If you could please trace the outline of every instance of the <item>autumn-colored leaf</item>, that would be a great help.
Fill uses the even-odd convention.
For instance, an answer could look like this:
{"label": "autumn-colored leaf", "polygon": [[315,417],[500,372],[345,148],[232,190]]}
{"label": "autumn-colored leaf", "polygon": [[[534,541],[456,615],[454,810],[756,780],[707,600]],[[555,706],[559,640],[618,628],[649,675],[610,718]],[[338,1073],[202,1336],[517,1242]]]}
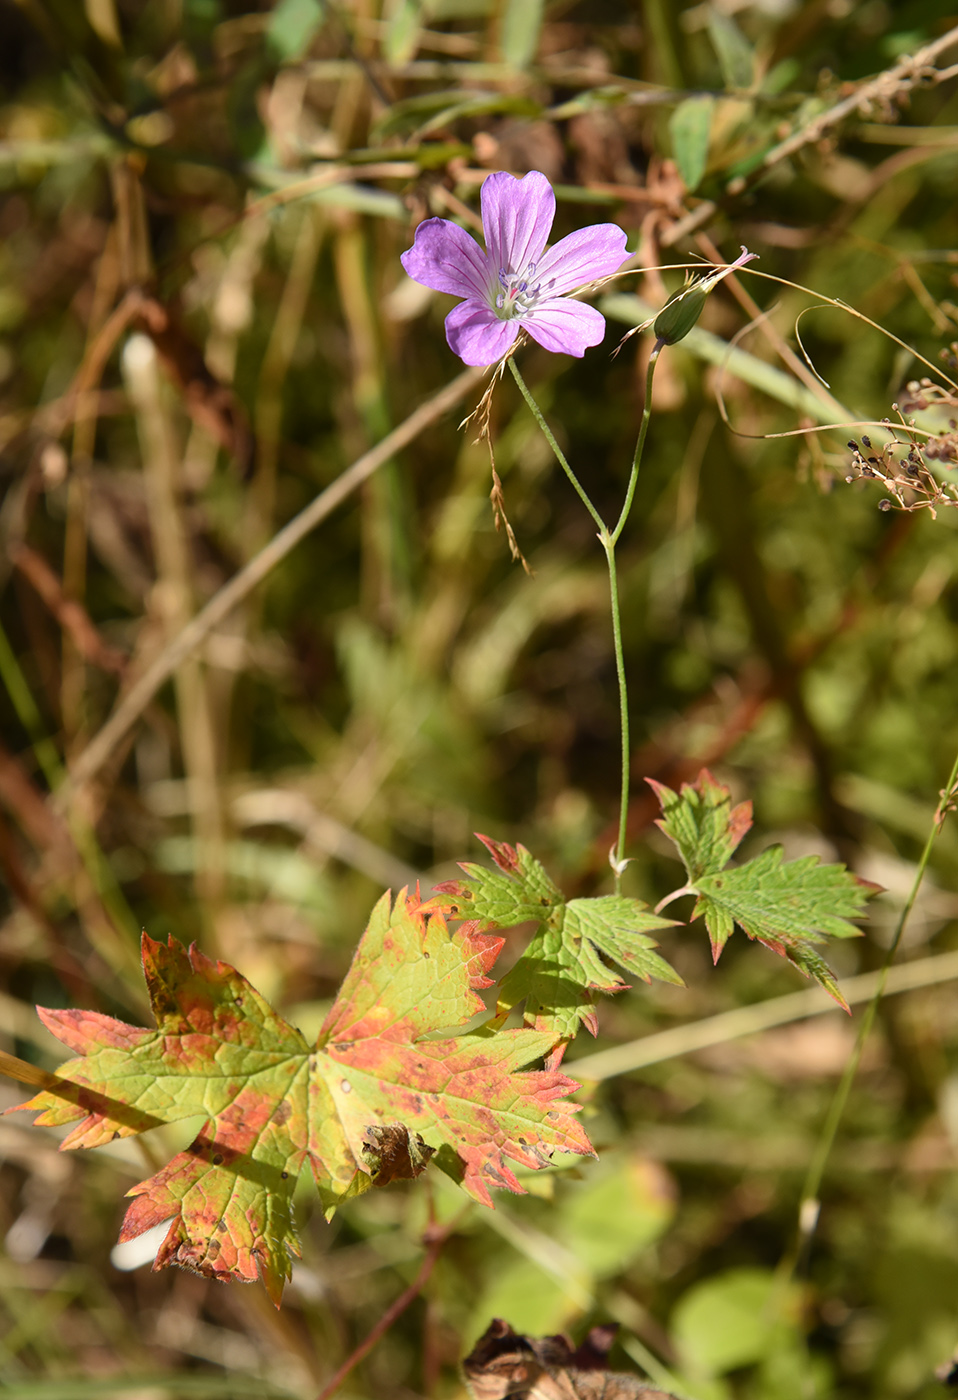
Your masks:
{"label": "autumn-colored leaf", "polygon": [[156,1175],[134,1187],[120,1238],[126,1240],[171,1219],[154,1267],[175,1263],[216,1279],[262,1280],[277,1305],[298,1248],[291,1198],[300,1167],[308,1161],[326,1209],[372,1185],[419,1174],[433,1153],[478,1201],[491,1205],[490,1186],[523,1190],[508,1163],[541,1168],[554,1150],[591,1154],[591,1144],[564,1099],[577,1085],[556,1070],[517,1071],[552,1051],[556,1036],[526,1029],[424,1038],[460,1026],[485,1007],[475,989],[484,987],[502,943],[468,923],[451,933],[440,911],[429,914],[403,891],[392,906],[388,894],[378,903],[314,1048],[233,969],[171,939],[168,946],[143,935],[143,964],[157,1028],[135,1028],[101,1014],[79,1010],[39,1010],[47,1028],[82,1056],[62,1067],[68,1094],[46,1089],[21,1107],[41,1110],[40,1125],[78,1123],[61,1146],[85,1148],[202,1112],[208,1121],[196,1140]]}
{"label": "autumn-colored leaf", "polygon": [[502,928],[533,920],[544,920],[556,908],[565,902],[563,894],[553,882],[543,867],[524,846],[497,842],[477,832],[477,837],[488,849],[498,869],[493,871],[472,862],[461,862],[460,867],[468,878],[464,881],[450,881],[434,886],[437,893],[451,895],[462,913],[467,902],[470,915]]}
{"label": "autumn-colored leaf", "polygon": [[647,983],[652,977],[681,985],[681,979],[661,956],[652,951],[657,946],[647,931],[671,926],[671,921],[655,915],[638,899],[613,895],[567,901],[540,863],[521,845],[515,847],[480,836],[497,865],[495,872],[470,862],[461,865],[468,879],[436,886],[452,910],[481,920],[484,928],[503,928],[534,920],[539,926],[526,950],[499,987],[498,1010],[503,1013],[524,1000],[526,1022],[541,1031],[551,1031],[565,1041],[574,1037],[581,1024],[596,1035],[595,992],[614,993],[629,987],[603,960],[604,956]]}

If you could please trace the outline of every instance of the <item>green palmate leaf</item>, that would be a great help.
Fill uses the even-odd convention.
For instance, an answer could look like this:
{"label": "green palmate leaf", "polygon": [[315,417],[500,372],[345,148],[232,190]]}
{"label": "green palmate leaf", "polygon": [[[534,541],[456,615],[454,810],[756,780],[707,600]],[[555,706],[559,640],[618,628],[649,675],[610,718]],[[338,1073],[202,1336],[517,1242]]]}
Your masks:
{"label": "green palmate leaf", "polygon": [[555,1070],[516,1072],[553,1051],[556,1036],[527,1029],[424,1038],[463,1023],[485,1007],[475,989],[490,985],[487,975],[503,943],[468,924],[451,934],[441,914],[428,914],[403,891],[392,907],[387,894],[376,907],[339,994],[313,1048],[233,969],[171,939],[168,946],[143,936],[143,963],[157,1028],[139,1029],[92,1011],[39,1011],[46,1026],[82,1057],[64,1065],[59,1084],[19,1107],[39,1109],[44,1126],[80,1121],[61,1146],[90,1147],[199,1113],[208,1121],[194,1143],[153,1177],[132,1189],[121,1241],[171,1220],[155,1265],[178,1264],[213,1278],[263,1281],[277,1304],[298,1248],[292,1212],[293,1189],[301,1166],[308,1161],[326,1208],[371,1186],[420,1173],[434,1152],[476,1199],[491,1206],[490,1185],[522,1191],[508,1161],[530,1168],[543,1167],[554,1150],[591,1154],[589,1140],[561,1099],[578,1086]]}
{"label": "green palmate leaf", "polygon": [[654,978],[681,986],[682,978],[653,950],[657,944],[642,931],[670,926],[670,922],[648,911],[641,901],[622,896],[605,896],[596,898],[574,900],[562,906],[539,929],[523,955],[499,985],[498,1010],[509,1010],[520,1001],[525,1001],[525,1018],[539,1030],[553,1030],[564,1039],[572,1039],[582,1023],[594,1036],[597,1032],[594,992],[615,993],[629,987],[603,960],[600,953],[624,967],[629,973],[647,982]]}
{"label": "green palmate leaf", "polygon": [[549,917],[553,910],[565,903],[564,896],[548,875],[543,866],[521,844],[515,847],[494,841],[477,833],[479,839],[489,851],[498,868],[491,870],[470,862],[459,863],[467,877],[467,881],[450,881],[435,886],[436,893],[452,895],[460,912],[468,908],[469,917],[483,920],[502,928],[533,920],[538,921]]}
{"label": "green palmate leaf", "polygon": [[678,794],[655,780],[647,779],[662,807],[663,816],[655,822],[677,847],[691,883],[697,882],[701,876],[722,870],[752,825],[752,805],[749,800],[733,807],[730,790],[715,780],[708,769],[703,768],[693,784],[683,784]]}
{"label": "green palmate leaf", "polygon": [[748,936],[790,959],[807,974],[822,982],[835,998],[841,1000],[833,976],[811,945],[824,942],[826,937],[845,938],[860,936],[860,930],[846,920],[861,915],[867,897],[875,889],[840,865],[822,865],[814,854],[785,864],[781,847],[772,847],[742,866],[702,877],[696,883],[698,898],[693,917],[704,916],[711,940],[715,960],[737,923]]}
{"label": "green palmate leaf", "polygon": [[526,951],[500,984],[498,1006],[501,1014],[524,1000],[526,1021],[538,1031],[551,1032],[563,1040],[572,1039],[582,1024],[596,1034],[595,993],[624,991],[629,986],[602,960],[605,956],[645,982],[653,978],[681,985],[680,977],[654,950],[656,944],[647,931],[670,926],[671,922],[650,912],[641,900],[616,895],[567,901],[538,861],[522,846],[515,847],[480,836],[499,868],[495,872],[470,863],[462,864],[468,879],[436,886],[438,894],[452,897],[451,909],[482,921],[485,927],[507,927],[534,920],[539,926]]}
{"label": "green palmate leaf", "polygon": [[698,895],[692,918],[704,917],[716,962],[736,924],[749,936],[792,961],[806,976],[814,978],[847,1010],[833,974],[815,948],[829,938],[858,937],[861,931],[848,921],[861,915],[866,899],[878,888],[848,871],[842,864],[822,865],[816,855],[785,863],[781,847],[772,847],[748,863],[731,869],[723,868],[751,825],[751,804],[747,802],[732,807],[730,791],[703,768],[694,784],[684,784],[679,794],[649,779],[662,805],[663,817],[657,823],[678,849],[688,875],[687,885],[677,892]]}

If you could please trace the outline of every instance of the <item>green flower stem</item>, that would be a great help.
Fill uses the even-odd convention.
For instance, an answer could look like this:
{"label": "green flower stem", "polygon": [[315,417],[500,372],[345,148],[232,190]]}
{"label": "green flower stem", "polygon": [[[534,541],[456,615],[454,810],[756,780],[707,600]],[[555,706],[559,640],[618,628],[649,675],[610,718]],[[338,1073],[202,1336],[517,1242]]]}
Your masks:
{"label": "green flower stem", "polygon": [[616,667],[619,691],[621,746],[621,772],[620,805],[617,844],[615,848],[613,865],[616,893],[620,891],[621,881],[625,860],[624,855],[626,840],[630,782],[630,746],[627,684],[622,640],[614,541],[605,533],[599,537],[605,551],[609,575],[611,609]]}
{"label": "green flower stem", "polygon": [[527,386],[515,362],[514,356],[508,359],[509,367],[519,389],[558,461],[600,531],[600,538],[608,535],[607,527],[576,476],[556,440],[538,405]]}
{"label": "green flower stem", "polygon": [[829,1109],[819,1142],[806,1174],[800,1203],[798,1236],[795,1244],[780,1266],[780,1274],[786,1283],[793,1272],[800,1256],[811,1240],[818,1222],[821,1183],[859,1065],[865,1044],[876,1020],[878,1008],[905,928],[917,898],[934,845],[953,802],[958,781],[958,753],[956,755],[949,778],[929,831],[910,892],[900,914],[892,941],[880,970],[877,987],[865,1011],[854,1046]]}
{"label": "green flower stem", "polygon": [[626,496],[619,519],[611,535],[611,539],[613,546],[618,542],[631,510],[651,415],[653,378],[658,357],[664,345],[658,341],[650,354],[646,377],[645,398],[640,428],[633,456],[632,468]]}
{"label": "green flower stem", "polygon": [[625,526],[632,506],[651,413],[652,383],[661,344],[656,344],[650,356],[646,379],[645,403],[633,457],[631,473],[624,503],[616,527],[610,531],[579,481],[562,451],[512,357],[507,360],[515,382],[561,466],[598,528],[598,537],[606,556],[609,578],[614,648],[619,694],[621,744],[621,786],[617,844],[610,856],[614,872],[616,892],[620,889],[624,867],[630,782],[630,745],[627,682],[623,649],[615,547]]}

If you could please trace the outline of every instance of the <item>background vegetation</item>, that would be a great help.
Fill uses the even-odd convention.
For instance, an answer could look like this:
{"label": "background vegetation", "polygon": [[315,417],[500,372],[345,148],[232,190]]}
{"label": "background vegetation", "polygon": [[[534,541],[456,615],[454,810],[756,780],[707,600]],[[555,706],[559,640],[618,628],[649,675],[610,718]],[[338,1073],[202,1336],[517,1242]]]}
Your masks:
{"label": "background vegetation", "polygon": [[[235,964],[292,1020],[315,1033],[378,893],[420,876],[428,886],[479,853],[472,831],[525,842],[571,895],[606,889],[617,808],[617,701],[603,562],[591,526],[509,381],[497,391],[492,422],[507,511],[534,578],[512,562],[489,505],[489,455],[456,426],[477,395],[465,390],[250,589],[90,768],[88,745],[189,619],[352,462],[459,373],[441,330],[449,302],[407,282],[398,263],[418,218],[437,213],[475,227],[479,185],[490,169],[542,170],[558,189],[557,236],[594,219],[621,222],[643,269],[756,250],[759,268],[850,303],[934,362],[956,334],[954,224],[958,129],[952,49],[935,49],[927,70],[903,63],[958,22],[941,0],[728,0],[672,4],[665,0],[278,0],[0,0],[0,867],[0,1045],[49,1068],[62,1058],[31,1006],[85,1005],[135,1020],[145,1015],[136,934],[175,935]],[[643,986],[601,1008],[599,1050],[672,1029],[639,1069],[584,1064],[587,1125],[602,1160],[564,1165],[487,1213],[442,1180],[370,1194],[325,1225],[311,1188],[301,1192],[304,1259],[277,1315],[263,1293],[110,1256],[127,1189],[146,1174],[138,1145],[58,1156],[55,1134],[6,1117],[0,1129],[0,1388],[13,1397],[313,1396],[417,1273],[427,1215],[459,1220],[423,1293],[343,1387],[344,1397],[458,1396],[457,1361],[495,1313],[534,1333],[618,1320],[617,1366],[664,1364],[696,1400],[940,1395],[933,1371],[958,1343],[958,1030],[954,1010],[958,837],[946,824],[902,951],[925,984],[883,1004],[824,1184],[821,1223],[778,1323],[764,1309],[776,1267],[793,1243],[801,1182],[855,1031],[840,1011],[748,1036],[700,1030],[709,1017],[804,988],[793,969],[740,938],[713,972],[702,928],[672,930],[664,947],[688,987]],[[875,482],[850,483],[849,431],[764,439],[804,424],[885,417],[923,368],[907,349],[836,309],[806,317],[801,334],[827,389],[787,349],[806,295],[746,276],[711,297],[701,326],[725,342],[766,309],[722,383],[734,433],[716,408],[716,343],[701,335],[664,354],[636,508],[620,549],[635,754],[628,891],[654,902],[680,881],[641,778],[678,784],[706,762],[757,810],[747,854],[780,839],[791,856],[817,850],[885,886],[862,941],[833,950],[843,977],[878,966],[956,748],[958,544],[954,511],[881,511]],[[639,312],[623,295],[659,305],[681,274],[643,271],[608,292],[609,336],[580,363],[528,348],[523,371],[599,505],[620,502],[641,406],[646,337],[608,354]],[[4,1080],[3,1107],[24,1096]]]}

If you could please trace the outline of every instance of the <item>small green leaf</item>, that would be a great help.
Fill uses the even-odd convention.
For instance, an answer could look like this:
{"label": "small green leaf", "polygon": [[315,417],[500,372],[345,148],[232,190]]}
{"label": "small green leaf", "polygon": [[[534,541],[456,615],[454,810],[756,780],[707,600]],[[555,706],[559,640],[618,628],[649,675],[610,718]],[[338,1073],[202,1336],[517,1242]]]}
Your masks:
{"label": "small green leaf", "polygon": [[522,956],[503,980],[498,990],[497,1013],[503,1015],[521,1002],[525,1002],[525,1020],[539,1030],[552,1030],[558,1038],[565,1041],[573,1039],[583,1024],[593,1035],[598,1032],[593,991],[612,993],[625,989],[625,984],[599,960],[587,944],[585,959],[580,959],[564,939],[561,927],[541,925]]}
{"label": "small green leaf", "polygon": [[703,768],[693,784],[684,784],[678,794],[654,780],[647,779],[661,802],[663,817],[656,823],[676,846],[686,868],[689,883],[676,893],[695,893],[698,897],[692,918],[704,917],[716,963],[736,924],[749,936],[792,961],[805,975],[818,981],[835,1000],[847,1010],[833,974],[813,946],[829,937],[844,938],[859,936],[860,930],[847,920],[861,916],[865,901],[877,888],[837,864],[822,866],[814,855],[784,864],[781,848],[774,846],[746,864],[728,870],[725,865],[753,823],[750,801],[732,808],[730,791]]}
{"label": "small green leaf", "polygon": [[674,922],[651,913],[641,900],[619,895],[609,895],[570,901],[565,908],[564,930],[567,940],[584,949],[589,944],[633,975],[648,983],[653,978],[683,986],[682,979],[659,955],[651,951],[657,945],[645,932],[672,926]]}
{"label": "small green leaf", "polygon": [[697,884],[701,876],[722,870],[752,825],[752,805],[749,800],[733,807],[729,788],[716,782],[708,769],[703,768],[693,784],[683,784],[679,794],[652,779],[646,779],[661,803],[663,815],[656,823],[677,848],[685,866],[690,882]]}
{"label": "small green leaf", "polygon": [[708,24],[709,35],[719,62],[725,86],[732,89],[748,89],[753,82],[755,69],[753,49],[732,16],[721,11],[714,5],[709,7]]}
{"label": "small green leaf", "polygon": [[712,117],[714,109],[714,99],[709,96],[687,98],[675,108],[669,120],[673,156],[687,190],[692,193],[699,185],[704,175],[707,164]]}
{"label": "small green leaf", "polygon": [[783,1327],[780,1308],[773,1307],[775,1280],[771,1271],[749,1268],[736,1268],[696,1284],[681,1297],[672,1314],[671,1331],[683,1361],[694,1376],[715,1376],[759,1361],[781,1342]]}
{"label": "small green leaf", "polygon": [[320,0],[281,0],[270,16],[266,38],[268,47],[274,56],[282,60],[300,58],[324,19],[324,10]]}
{"label": "small green leaf", "polygon": [[523,69],[533,60],[537,52],[543,16],[543,0],[507,0],[502,21],[501,46],[503,57],[508,64],[516,68]]}

